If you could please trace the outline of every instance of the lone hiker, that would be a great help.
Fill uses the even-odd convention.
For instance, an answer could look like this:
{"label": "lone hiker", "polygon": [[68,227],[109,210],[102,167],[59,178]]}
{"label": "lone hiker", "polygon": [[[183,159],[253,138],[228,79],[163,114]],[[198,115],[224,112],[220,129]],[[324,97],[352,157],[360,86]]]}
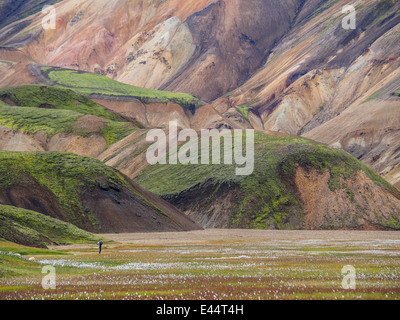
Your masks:
{"label": "lone hiker", "polygon": [[99,254],[101,254],[103,242],[101,241],[100,241],[96,244],[98,244],[99,250]]}

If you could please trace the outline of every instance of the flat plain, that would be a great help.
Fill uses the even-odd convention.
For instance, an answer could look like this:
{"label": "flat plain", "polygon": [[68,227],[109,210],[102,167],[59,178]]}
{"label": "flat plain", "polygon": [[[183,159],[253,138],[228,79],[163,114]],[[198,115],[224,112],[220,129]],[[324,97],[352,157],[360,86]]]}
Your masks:
{"label": "flat plain", "polygon": [[[210,229],[203,231],[176,233],[156,233],[106,234],[101,236],[106,239],[102,254],[98,253],[96,243],[51,247],[49,251],[26,249],[18,259],[18,266],[0,279],[0,299],[111,299],[196,300],[200,299],[215,300],[335,299],[400,299],[400,232],[354,231],[274,231]],[[54,266],[56,273],[56,289],[42,289],[42,280],[45,275],[41,272],[44,265]],[[353,266],[355,271],[356,289],[344,289],[342,282],[347,276],[341,272],[344,266]],[[10,246],[10,260],[21,250]],[[2,244],[1,251],[6,251],[6,244]],[[18,277],[12,274],[18,269]],[[36,258],[34,262],[28,260],[32,257]]]}

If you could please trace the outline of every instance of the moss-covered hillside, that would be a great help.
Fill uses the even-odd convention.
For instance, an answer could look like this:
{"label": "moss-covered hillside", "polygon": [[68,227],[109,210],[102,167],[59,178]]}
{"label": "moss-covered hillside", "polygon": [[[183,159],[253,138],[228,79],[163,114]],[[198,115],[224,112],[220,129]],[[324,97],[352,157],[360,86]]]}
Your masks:
{"label": "moss-covered hillside", "polygon": [[11,206],[0,205],[0,238],[16,243],[29,246],[41,247],[45,247],[50,244],[60,245],[63,244],[97,242],[100,238],[95,236],[76,227],[71,224],[49,217],[43,214],[32,211]]}
{"label": "moss-covered hillside", "polygon": [[92,73],[53,67],[41,67],[40,71],[43,79],[48,83],[59,87],[73,90],[88,97],[95,95],[99,95],[117,100],[123,100],[129,98],[135,98],[145,103],[149,102],[176,103],[184,107],[188,108],[192,106],[195,107],[201,104],[199,100],[190,94],[155,90],[133,86],[116,81],[106,76]]}
{"label": "moss-covered hillside", "polygon": [[88,114],[115,121],[119,121],[123,118],[119,116],[109,112],[104,107],[97,104],[88,98],[69,89],[62,88],[43,85],[24,85],[15,87],[0,89],[0,100],[9,104],[23,107],[27,107],[47,109],[58,109],[74,111],[83,114]]}
{"label": "moss-covered hillside", "polygon": [[41,152],[33,153],[0,151],[0,203],[34,211],[71,223],[80,228],[92,232],[119,232],[185,230],[189,229],[194,225],[174,208],[162,209],[163,201],[157,197],[153,198],[143,192],[132,182],[117,171],[92,158],[78,156],[73,154],[53,152]]}
{"label": "moss-covered hillside", "polygon": [[[315,225],[310,221],[306,228],[350,228],[363,229],[368,221],[378,228],[400,229],[400,192],[355,158],[343,151],[329,148],[324,145],[300,138],[272,136],[256,132],[255,145],[255,171],[249,176],[236,176],[235,171],[236,165],[160,165],[150,166],[141,173],[137,180],[142,186],[166,199],[191,216],[198,222],[207,227],[302,229],[306,227],[307,216],[312,210],[318,215],[327,215],[326,219]],[[379,208],[366,199],[372,190],[362,190],[357,185],[361,174],[368,183],[368,189],[373,188],[374,195],[383,194],[394,202],[385,204],[385,208]],[[318,204],[326,201],[332,201],[333,207],[323,208],[328,212],[318,212]],[[328,174],[324,190],[316,188],[315,184]],[[301,181],[298,168],[303,168],[306,173]],[[335,208],[336,202],[344,204],[343,208]],[[310,202],[315,203],[316,208],[310,207]],[[307,199],[307,194],[311,195],[314,199]]]}
{"label": "moss-covered hillside", "polygon": [[[101,134],[104,138],[108,146],[122,139],[137,130],[137,124],[125,120],[122,116],[112,113],[102,106],[95,103],[84,96],[67,89],[41,85],[25,85],[16,87],[0,89],[0,125],[15,130],[26,133],[33,134],[43,130],[49,139],[58,133],[72,134],[87,137],[93,134]],[[78,124],[78,120],[88,115],[97,117],[85,125],[84,121]],[[92,121],[97,121],[98,125],[96,126],[91,125]]]}

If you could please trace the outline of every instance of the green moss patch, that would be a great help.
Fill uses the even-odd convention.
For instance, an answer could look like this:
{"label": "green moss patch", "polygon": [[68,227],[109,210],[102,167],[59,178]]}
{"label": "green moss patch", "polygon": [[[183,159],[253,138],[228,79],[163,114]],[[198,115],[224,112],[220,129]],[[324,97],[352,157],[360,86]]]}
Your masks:
{"label": "green moss patch", "polygon": [[248,115],[251,109],[252,111],[253,107],[253,105],[258,102],[258,99],[255,99],[253,102],[246,104],[238,106],[236,106],[236,108],[247,121],[248,119]]}
{"label": "green moss patch", "polygon": [[106,123],[105,128],[104,126],[101,130],[102,134],[106,141],[108,147],[113,144],[121,140],[139,129],[131,124],[132,123],[118,122],[111,121]]}
{"label": "green moss patch", "polygon": [[115,121],[120,121],[121,117],[109,112],[106,108],[95,103],[88,98],[69,89],[40,85],[24,85],[16,87],[0,89],[0,100],[8,99],[17,105],[23,107],[30,107],[46,109],[58,109],[74,111],[83,114],[88,114]]}
{"label": "green moss patch", "polygon": [[0,101],[0,107],[9,106],[8,104],[1,100]]}
{"label": "green moss patch", "polygon": [[[70,224],[44,215],[33,211],[18,208],[10,206],[0,205],[0,238],[17,243],[34,246],[45,247],[50,244],[55,244],[57,245],[64,244],[95,242],[101,239]],[[46,252],[42,251],[38,252],[15,250],[9,247],[8,251],[23,255],[28,254],[42,254]],[[6,250],[0,244],[0,251]]]}
{"label": "green moss patch", "polygon": [[27,133],[32,134],[42,131],[46,133],[49,138],[59,133],[74,134],[86,137],[93,133],[98,133],[102,134],[106,141],[108,146],[126,137],[138,129],[133,123],[107,120],[105,121],[104,126],[99,128],[99,130],[90,131],[77,129],[76,124],[79,118],[85,115],[79,113],[67,110],[19,107],[3,106],[0,105],[0,125],[12,129]]}
{"label": "green moss patch", "polygon": [[53,110],[34,108],[0,106],[0,125],[14,130],[18,130],[25,133],[34,134],[39,131],[44,131],[48,136],[52,136],[58,133],[70,131],[71,133],[73,130],[73,126],[77,119],[84,115],[66,110]]}
{"label": "green moss patch", "polygon": [[56,68],[50,70],[46,70],[42,69],[52,82],[59,86],[66,88],[70,88],[77,92],[88,96],[92,94],[100,94],[108,96],[121,96],[127,96],[137,98],[144,102],[149,102],[153,99],[157,101],[166,103],[171,102],[175,102],[185,107],[195,106],[200,103],[196,98],[189,94],[154,90],[137,87],[122,83],[111,79],[105,76],[96,74],[72,70],[68,70]]}

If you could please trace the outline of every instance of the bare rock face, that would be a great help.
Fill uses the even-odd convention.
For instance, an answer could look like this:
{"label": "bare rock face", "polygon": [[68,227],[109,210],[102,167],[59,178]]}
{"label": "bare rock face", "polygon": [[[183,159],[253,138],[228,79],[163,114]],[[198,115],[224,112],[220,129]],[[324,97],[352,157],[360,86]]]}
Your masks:
{"label": "bare rock face", "polygon": [[316,170],[312,170],[308,172],[302,168],[298,168],[295,178],[296,187],[305,206],[306,214],[304,224],[305,229],[347,228],[369,230],[384,229],[383,217],[393,214],[393,208],[399,207],[399,199],[394,198],[392,194],[386,190],[377,186],[368,178],[364,172],[359,171],[354,179],[342,180],[341,183],[347,185],[347,189],[342,189],[333,191],[328,188],[329,172],[322,174]]}
{"label": "bare rock face", "polygon": [[40,34],[35,38],[31,37],[28,43],[20,44],[20,30],[16,30],[15,25],[5,26],[4,34],[9,36],[2,38],[0,32],[0,42],[9,47],[22,47],[29,57],[34,61],[44,64],[77,69],[103,74],[127,83],[144,87],[159,88],[180,70],[196,49],[190,39],[191,34],[184,22],[188,16],[208,5],[212,0],[192,1],[183,3],[175,0],[161,1],[126,1],[122,0],[107,1],[103,0],[92,3],[81,1],[64,1],[56,5],[57,23],[57,30],[43,30],[40,23],[45,15],[37,14],[18,28],[28,30],[27,34]]}
{"label": "bare rock face", "polygon": [[207,101],[213,100],[238,87],[260,66],[266,57],[266,53],[281,36],[288,30],[298,8],[300,1],[264,1],[258,0],[244,1],[237,0],[233,1],[217,1],[206,8],[190,16],[185,22],[192,34],[193,41],[196,45],[196,49],[187,67],[163,88],[166,89],[190,92]]}
{"label": "bare rock face", "polygon": [[400,96],[394,93],[400,89],[400,73],[399,3],[394,1],[367,1],[365,8],[357,7],[357,30],[344,30],[341,25],[344,1],[327,4],[323,4],[317,1],[306,1],[299,12],[291,29],[275,46],[265,65],[255,72],[246,83],[228,95],[228,104],[234,107],[248,106],[252,118],[257,117],[262,124],[261,129],[302,136],[343,148],[384,176],[392,183],[398,183],[399,179],[395,168],[400,164],[399,149],[397,111],[400,107]]}
{"label": "bare rock face", "polygon": [[45,151],[43,143],[41,143],[39,139],[36,139],[30,135],[8,128],[0,126],[0,137],[1,135],[0,144],[0,149],[10,151]]}
{"label": "bare rock face", "polygon": [[399,177],[393,173],[389,174],[400,162],[398,155],[400,150],[398,145],[400,137],[398,120],[400,115],[400,106],[398,102],[394,100],[378,100],[352,105],[338,116],[318,127],[306,133],[305,136],[312,139],[319,140],[330,145],[346,150],[353,155],[371,166],[377,171],[387,176],[388,180],[394,183],[399,182]]}

